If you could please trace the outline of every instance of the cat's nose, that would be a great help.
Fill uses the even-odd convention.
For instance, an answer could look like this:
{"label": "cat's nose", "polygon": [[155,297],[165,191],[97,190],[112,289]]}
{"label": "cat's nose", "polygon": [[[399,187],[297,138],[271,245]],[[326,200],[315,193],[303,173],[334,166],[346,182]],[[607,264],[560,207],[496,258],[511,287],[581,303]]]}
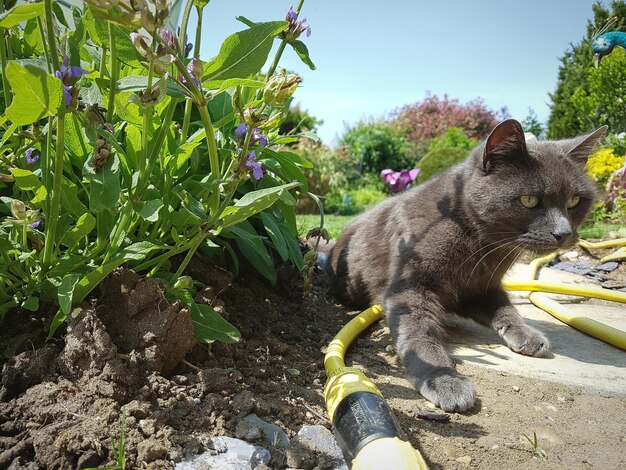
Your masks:
{"label": "cat's nose", "polygon": [[572,231],[569,229],[560,229],[562,230],[557,230],[553,232],[551,232],[552,235],[558,243],[560,243],[565,240],[572,235]]}

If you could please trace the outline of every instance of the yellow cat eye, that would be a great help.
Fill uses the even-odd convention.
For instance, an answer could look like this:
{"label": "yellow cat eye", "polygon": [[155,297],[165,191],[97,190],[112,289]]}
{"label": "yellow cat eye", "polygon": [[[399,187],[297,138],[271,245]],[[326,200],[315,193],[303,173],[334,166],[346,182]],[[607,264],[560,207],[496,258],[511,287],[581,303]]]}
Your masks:
{"label": "yellow cat eye", "polygon": [[570,209],[575,207],[578,205],[580,201],[580,197],[578,196],[572,196],[574,197],[570,197],[567,202],[567,207]]}
{"label": "yellow cat eye", "polygon": [[537,206],[539,202],[539,198],[536,196],[521,196],[520,199],[521,204],[525,207],[531,209],[529,208],[533,208]]}

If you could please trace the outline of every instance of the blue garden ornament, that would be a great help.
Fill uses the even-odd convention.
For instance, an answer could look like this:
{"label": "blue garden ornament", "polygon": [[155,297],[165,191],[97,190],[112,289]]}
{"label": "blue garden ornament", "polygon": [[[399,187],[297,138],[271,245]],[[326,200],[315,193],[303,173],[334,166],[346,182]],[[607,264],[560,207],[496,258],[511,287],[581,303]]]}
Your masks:
{"label": "blue garden ornament", "polygon": [[612,18],[608,23],[595,34],[591,42],[594,56],[594,64],[596,68],[598,68],[601,58],[611,53],[616,46],[620,46],[626,49],[626,32],[616,31],[611,31],[607,32],[607,30],[617,22],[617,18]]}

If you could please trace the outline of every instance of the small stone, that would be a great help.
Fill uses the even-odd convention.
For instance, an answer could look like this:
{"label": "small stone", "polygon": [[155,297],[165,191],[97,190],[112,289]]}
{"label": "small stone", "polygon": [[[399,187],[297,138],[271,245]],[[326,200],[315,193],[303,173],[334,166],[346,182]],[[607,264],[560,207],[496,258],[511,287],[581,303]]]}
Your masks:
{"label": "small stone", "polygon": [[577,251],[573,250],[567,252],[560,255],[560,259],[564,261],[572,261],[578,258],[580,255]]}
{"label": "small stone", "polygon": [[304,425],[298,432],[294,440],[305,448],[313,452],[327,455],[335,459],[343,459],[342,453],[332,433],[326,427],[319,425]]}
{"label": "small stone", "polygon": [[294,376],[298,376],[302,373],[297,369],[293,368],[289,368],[288,370],[287,368],[287,372]]}
{"label": "small stone", "polygon": [[472,461],[472,457],[470,456],[463,456],[461,457],[455,459],[455,460],[460,463],[466,465],[470,465]]}
{"label": "small stone", "polygon": [[388,345],[385,347],[385,351],[390,354],[395,353],[395,349],[393,345]]}
{"label": "small stone", "polygon": [[520,391],[520,387],[518,386],[512,386],[512,390],[515,392],[519,392]]}
{"label": "small stone", "polygon": [[242,419],[246,422],[261,429],[263,433],[264,441],[269,444],[281,448],[286,448],[289,444],[289,439],[285,431],[275,424],[269,423],[261,419],[255,414],[251,414]]}
{"label": "small stone", "polygon": [[243,376],[241,372],[237,370],[236,370],[231,373],[230,378],[234,381],[238,382],[242,380],[243,378]]}
{"label": "small stone", "polygon": [[609,239],[613,240],[619,238],[619,234],[615,231],[610,231],[605,234],[606,238]]}
{"label": "small stone", "polygon": [[248,442],[255,442],[260,440],[263,436],[263,431],[259,426],[253,425],[245,421],[241,421],[237,423],[235,431],[235,437],[242,439]]}
{"label": "small stone", "polygon": [[444,449],[444,452],[446,456],[452,459],[457,459],[459,456],[458,452],[455,448],[450,446],[446,446]]}

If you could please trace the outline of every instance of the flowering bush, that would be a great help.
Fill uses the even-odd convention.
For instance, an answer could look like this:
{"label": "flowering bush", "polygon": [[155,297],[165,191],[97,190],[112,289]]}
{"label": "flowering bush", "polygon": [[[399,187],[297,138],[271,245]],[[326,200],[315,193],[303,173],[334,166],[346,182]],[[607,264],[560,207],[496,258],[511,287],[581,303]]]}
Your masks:
{"label": "flowering bush", "polygon": [[[51,331],[115,268],[123,265],[167,281],[166,295],[189,305],[199,341],[234,341],[239,333],[209,306],[194,303],[191,283],[182,274],[194,254],[219,249],[232,256],[234,268],[238,267],[237,252],[271,282],[277,279],[271,252],[303,269],[304,263],[296,238],[295,206],[297,191],[308,191],[303,171],[312,164],[283,146],[300,140],[298,136],[281,136],[278,131],[286,104],[301,80],[295,74],[275,73],[284,48],[289,45],[308,66],[315,68],[299,35],[310,34],[310,26],[298,18],[300,6],[289,10],[284,21],[255,22],[239,17],[248,27],[226,38],[217,56],[207,61],[199,57],[202,12],[209,0],[186,0],[179,36],[166,28],[170,4],[164,0],[130,2],[93,0],[74,6],[48,1],[20,4],[0,15],[0,53],[2,77],[0,164],[0,315],[15,307],[37,311],[41,300],[60,305]],[[187,36],[188,19],[194,7],[200,20],[192,43]],[[264,79],[258,78],[276,39],[281,43]],[[170,259],[178,254],[185,257],[173,268]]]}
{"label": "flowering bush", "polygon": [[590,155],[590,156],[587,162],[587,171],[590,176],[598,185],[601,189],[605,188],[607,183],[613,172],[623,167],[625,162],[625,157],[622,155],[616,155],[612,148],[601,148]]}

